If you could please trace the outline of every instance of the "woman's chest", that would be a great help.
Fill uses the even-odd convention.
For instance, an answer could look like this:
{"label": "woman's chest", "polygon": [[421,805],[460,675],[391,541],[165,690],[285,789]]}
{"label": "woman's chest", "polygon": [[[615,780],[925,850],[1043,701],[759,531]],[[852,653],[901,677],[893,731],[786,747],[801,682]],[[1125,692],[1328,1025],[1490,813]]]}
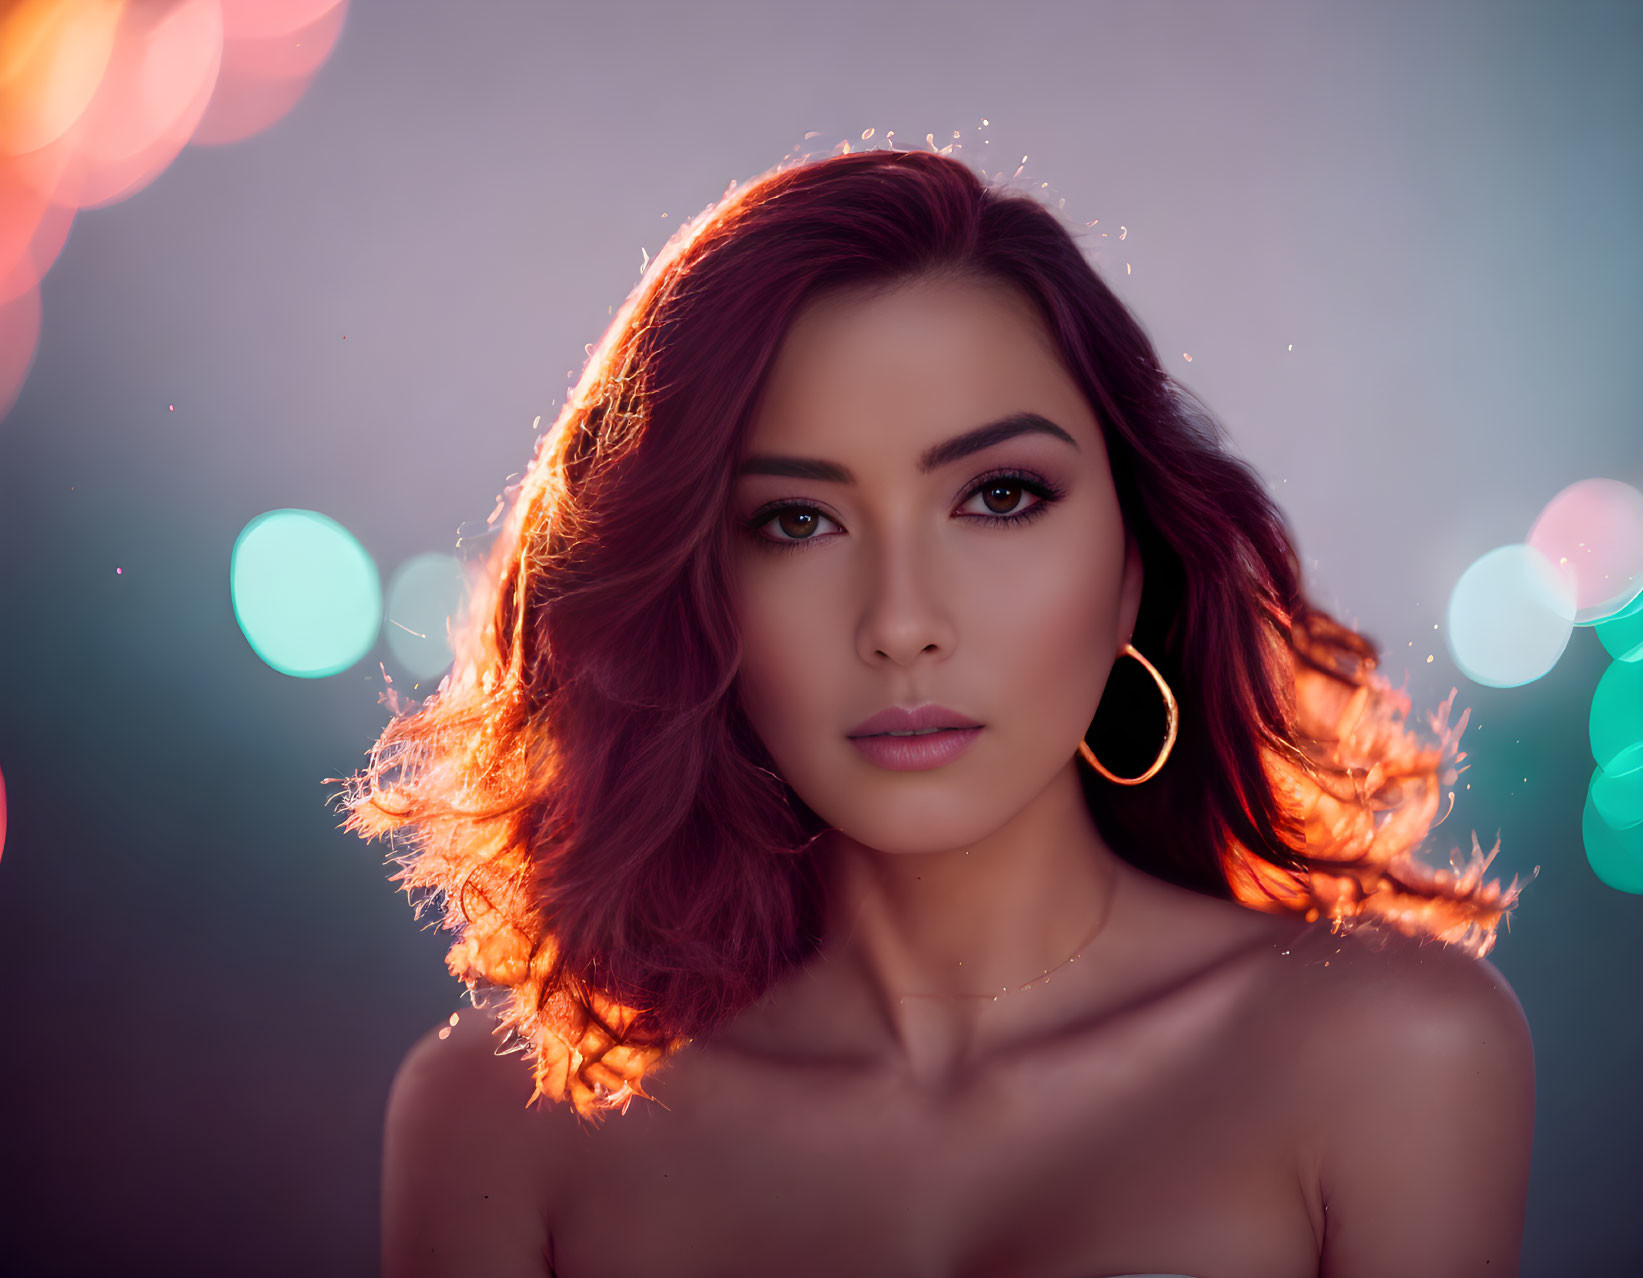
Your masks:
{"label": "woman's chest", "polygon": [[1208,1278],[1309,1278],[1317,1272],[1318,1211],[1301,1172],[1281,1074],[1258,1035],[1195,1011],[1165,1008],[987,1072],[938,1100],[881,1076],[744,1068],[683,1054],[652,1089],[669,1110],[640,1101],[596,1131],[555,1129],[564,1170],[553,1194],[554,1259],[559,1278],[595,1278],[655,1271],[676,1275],[895,1275],[899,1278],[1102,1278],[1114,1274],[1177,1273]]}

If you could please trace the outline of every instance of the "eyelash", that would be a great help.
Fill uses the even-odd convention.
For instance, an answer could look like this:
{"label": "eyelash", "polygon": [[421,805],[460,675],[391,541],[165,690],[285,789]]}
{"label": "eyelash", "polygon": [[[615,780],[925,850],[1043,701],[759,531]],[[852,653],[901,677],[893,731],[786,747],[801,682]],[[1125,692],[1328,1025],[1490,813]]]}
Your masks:
{"label": "eyelash", "polygon": [[[968,517],[993,525],[1022,525],[1032,521],[1048,511],[1064,495],[1059,487],[1031,473],[1015,470],[1003,470],[980,476],[963,496],[964,504],[991,485],[1009,480],[1040,499],[1024,510],[1010,515],[972,515]],[[765,506],[749,518],[745,526],[749,535],[760,546],[783,552],[800,549],[815,541],[815,537],[778,539],[761,536],[758,531],[778,516],[794,510],[814,512],[825,518],[832,518],[813,506],[788,500]]]}

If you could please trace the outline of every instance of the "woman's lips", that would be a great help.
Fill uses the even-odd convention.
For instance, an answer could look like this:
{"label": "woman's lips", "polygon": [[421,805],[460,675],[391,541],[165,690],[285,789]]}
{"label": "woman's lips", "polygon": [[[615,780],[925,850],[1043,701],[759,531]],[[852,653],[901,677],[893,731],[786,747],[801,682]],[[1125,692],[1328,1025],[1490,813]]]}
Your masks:
{"label": "woman's lips", "polygon": [[852,737],[874,736],[894,731],[903,732],[942,729],[971,728],[985,726],[968,716],[933,702],[915,706],[892,705],[876,713],[857,725],[846,734]]}
{"label": "woman's lips", "polygon": [[979,727],[951,729],[913,736],[878,735],[847,738],[865,757],[878,766],[889,770],[902,771],[929,770],[950,763],[966,752],[974,743],[983,729]]}

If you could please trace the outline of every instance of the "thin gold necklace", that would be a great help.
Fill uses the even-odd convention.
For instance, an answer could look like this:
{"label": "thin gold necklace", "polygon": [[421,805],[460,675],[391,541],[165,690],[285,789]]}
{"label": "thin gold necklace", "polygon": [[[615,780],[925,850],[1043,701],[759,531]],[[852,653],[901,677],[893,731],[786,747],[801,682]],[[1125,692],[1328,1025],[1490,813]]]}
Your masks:
{"label": "thin gold necklace", "polygon": [[998,1001],[1010,993],[1023,991],[1037,985],[1048,983],[1053,976],[1081,956],[1085,948],[1104,930],[1113,902],[1113,883],[1109,881],[1107,898],[1095,927],[1079,944],[1074,952],[1052,968],[1044,969],[1042,975],[1016,987],[1003,986],[999,993],[965,993],[959,994],[937,993],[917,993],[901,995],[898,1001],[903,1002],[910,998],[915,998],[942,1001],[979,1000]]}

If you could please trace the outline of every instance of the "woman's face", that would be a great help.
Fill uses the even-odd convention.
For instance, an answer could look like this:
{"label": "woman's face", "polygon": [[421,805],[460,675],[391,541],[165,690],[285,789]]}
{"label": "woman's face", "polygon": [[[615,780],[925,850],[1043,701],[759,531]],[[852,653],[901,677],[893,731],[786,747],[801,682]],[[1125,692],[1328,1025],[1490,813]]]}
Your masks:
{"label": "woman's face", "polygon": [[[783,777],[818,816],[850,838],[885,853],[955,849],[998,830],[1071,768],[1119,647],[1132,631],[1142,588],[1139,556],[1127,539],[1098,422],[1030,300],[1004,282],[926,278],[877,296],[858,289],[826,295],[801,312],[777,354],[739,460],[755,469],[737,476],[731,506],[734,604],[745,651],[737,683],[744,709]],[[917,771],[888,770],[861,754],[848,734],[885,707],[937,703],[983,725],[966,753],[941,766]],[[923,467],[926,452],[1007,417],[1042,426]],[[760,458],[820,460],[840,472],[833,478],[758,473]]]}

